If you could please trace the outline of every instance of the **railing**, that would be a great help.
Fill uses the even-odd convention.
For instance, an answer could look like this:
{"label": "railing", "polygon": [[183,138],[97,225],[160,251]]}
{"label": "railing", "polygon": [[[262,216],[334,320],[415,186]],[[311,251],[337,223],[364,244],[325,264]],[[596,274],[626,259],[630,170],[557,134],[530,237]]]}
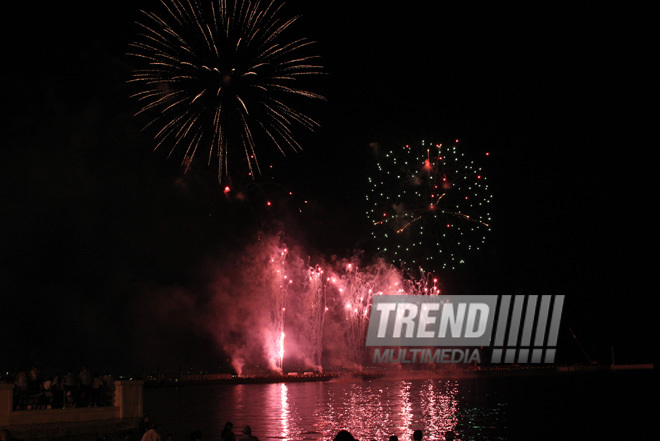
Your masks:
{"label": "railing", "polygon": [[92,421],[117,419],[138,421],[142,414],[143,381],[115,381],[112,391],[106,389],[102,395],[98,390],[95,396],[93,387],[91,391],[81,391],[77,389],[68,394],[64,391],[50,395],[43,391],[35,391],[31,393],[24,391],[16,391],[15,385],[10,383],[0,383],[0,427],[9,426],[32,425],[44,423],[58,423]]}
{"label": "railing", "polygon": [[44,409],[57,409],[81,407],[94,407],[113,406],[115,389],[103,387],[95,388],[88,388],[84,387],[63,389],[58,387],[48,388],[49,389],[40,388],[36,390],[27,389],[23,390],[16,388],[13,395],[13,411]]}

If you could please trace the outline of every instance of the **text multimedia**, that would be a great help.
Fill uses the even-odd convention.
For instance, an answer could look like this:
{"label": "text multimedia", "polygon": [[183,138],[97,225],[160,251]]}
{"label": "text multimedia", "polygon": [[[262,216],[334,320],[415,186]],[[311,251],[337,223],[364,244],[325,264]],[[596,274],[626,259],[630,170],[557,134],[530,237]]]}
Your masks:
{"label": "text multimedia", "polygon": [[405,348],[401,349],[387,348],[386,349],[376,348],[374,351],[373,363],[437,363],[481,363],[481,357],[480,352],[477,348],[468,349],[446,348],[438,348],[434,350],[418,348]]}

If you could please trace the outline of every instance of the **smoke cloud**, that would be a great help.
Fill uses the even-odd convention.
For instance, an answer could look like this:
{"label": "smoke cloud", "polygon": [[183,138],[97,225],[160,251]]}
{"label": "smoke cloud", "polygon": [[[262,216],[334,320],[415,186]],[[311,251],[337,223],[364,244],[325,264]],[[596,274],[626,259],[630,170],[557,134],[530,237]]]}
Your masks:
{"label": "smoke cloud", "polygon": [[236,253],[228,253],[205,263],[208,284],[194,288],[161,290],[159,307],[154,309],[156,320],[163,322],[184,319],[195,333],[210,340],[219,357],[224,356],[237,375],[256,375],[296,370],[321,372],[325,369],[360,369],[366,361],[365,341],[372,296],[380,294],[422,293],[430,285],[425,281],[412,282],[405,279],[400,271],[381,260],[365,263],[360,255],[345,257],[313,257],[301,246],[285,243],[281,234],[262,235]]}

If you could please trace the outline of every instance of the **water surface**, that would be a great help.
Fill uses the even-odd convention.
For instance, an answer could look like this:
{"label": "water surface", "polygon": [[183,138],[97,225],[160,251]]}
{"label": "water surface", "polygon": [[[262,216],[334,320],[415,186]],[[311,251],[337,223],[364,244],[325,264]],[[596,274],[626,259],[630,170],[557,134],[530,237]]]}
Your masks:
{"label": "water surface", "polygon": [[443,440],[446,430],[456,431],[459,440],[572,439],[579,436],[583,439],[610,439],[650,434],[653,404],[648,404],[653,375],[649,373],[627,373],[625,374],[575,374],[521,377],[461,379],[426,379],[386,378],[371,380],[349,379],[320,382],[227,385],[207,385],[179,387],[145,388],[144,412],[159,423],[161,434],[174,433],[174,440],[187,440],[190,432],[199,428],[204,434],[204,440],[217,440],[226,421],[233,421],[237,435],[243,425],[249,425],[260,440],[277,439],[308,441],[331,440],[340,429],[347,429],[359,440],[387,440],[390,435],[397,435],[400,440],[410,440],[414,429],[424,430],[426,440]]}

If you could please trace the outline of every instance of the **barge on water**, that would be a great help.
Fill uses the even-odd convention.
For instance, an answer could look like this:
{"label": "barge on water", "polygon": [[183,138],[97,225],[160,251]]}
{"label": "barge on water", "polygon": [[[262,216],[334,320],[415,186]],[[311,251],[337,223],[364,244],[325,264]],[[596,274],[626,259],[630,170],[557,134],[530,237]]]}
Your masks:
{"label": "barge on water", "polygon": [[293,373],[281,374],[247,375],[220,374],[216,373],[182,374],[180,378],[163,380],[151,379],[145,380],[144,387],[163,386],[180,386],[216,384],[252,384],[275,383],[312,382],[320,382],[329,381],[334,379],[352,377],[362,379],[371,379],[380,375],[365,373],[354,372],[356,373],[343,372],[321,373],[309,372],[301,373],[291,372]]}
{"label": "barge on water", "polygon": [[655,370],[655,364],[625,365],[512,365],[474,366],[464,366],[460,367],[452,365],[446,368],[434,369],[377,369],[361,371],[341,371],[318,373],[313,372],[278,374],[242,375],[219,373],[208,373],[182,374],[179,378],[169,379],[146,378],[144,383],[145,387],[206,385],[211,384],[254,384],[277,383],[312,382],[322,382],[334,380],[370,380],[382,378],[429,379],[433,378],[460,379],[491,377],[554,375],[561,375],[569,373],[582,373],[607,372],[629,370]]}

